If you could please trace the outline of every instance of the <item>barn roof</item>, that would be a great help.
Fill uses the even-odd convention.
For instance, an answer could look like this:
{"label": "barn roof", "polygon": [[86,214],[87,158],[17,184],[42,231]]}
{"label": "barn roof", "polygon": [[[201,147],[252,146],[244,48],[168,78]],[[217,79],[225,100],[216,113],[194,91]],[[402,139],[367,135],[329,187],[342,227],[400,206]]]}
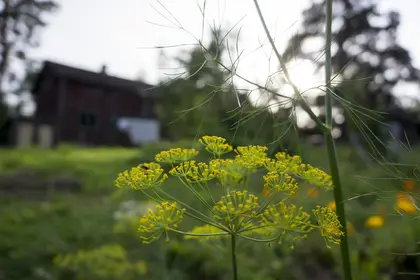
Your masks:
{"label": "barn roof", "polygon": [[111,88],[123,92],[133,92],[145,97],[150,96],[152,92],[151,90],[152,86],[139,81],[135,81],[112,76],[105,73],[89,71],[49,61],[45,61],[43,66],[34,84],[32,91],[36,96],[36,94],[42,81],[48,74],[56,77],[68,79],[98,87],[105,88]]}

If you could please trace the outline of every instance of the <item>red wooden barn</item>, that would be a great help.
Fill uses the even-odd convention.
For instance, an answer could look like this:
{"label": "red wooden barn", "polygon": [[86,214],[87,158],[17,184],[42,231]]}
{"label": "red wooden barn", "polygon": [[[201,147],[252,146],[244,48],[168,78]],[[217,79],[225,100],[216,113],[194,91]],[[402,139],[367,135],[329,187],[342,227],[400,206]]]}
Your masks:
{"label": "red wooden barn", "polygon": [[75,68],[48,61],[46,60],[34,84],[33,93],[37,106],[34,118],[35,126],[48,125],[52,128],[53,143],[69,143],[93,146],[119,146],[134,145],[159,140],[159,125],[155,117],[155,99],[150,85],[137,81],[128,80],[107,75],[104,66],[101,72],[93,72]]}

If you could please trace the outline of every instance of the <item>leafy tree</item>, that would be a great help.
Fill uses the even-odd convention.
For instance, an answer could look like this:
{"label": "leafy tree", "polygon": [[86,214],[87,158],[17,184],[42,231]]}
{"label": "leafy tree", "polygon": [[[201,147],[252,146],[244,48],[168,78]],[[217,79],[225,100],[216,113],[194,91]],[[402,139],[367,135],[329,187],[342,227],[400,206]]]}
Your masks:
{"label": "leafy tree", "polygon": [[0,3],[0,104],[4,103],[4,97],[7,91],[13,91],[13,84],[19,84],[17,70],[12,67],[12,63],[19,61],[23,62],[23,67],[27,59],[26,52],[28,48],[32,48],[38,46],[37,32],[46,25],[43,18],[44,14],[54,12],[58,6],[56,1],[48,0],[2,0]]}
{"label": "leafy tree", "polygon": [[[333,89],[338,101],[342,97],[372,110],[388,110],[393,106],[398,106],[398,101],[392,94],[393,89],[399,82],[419,82],[419,71],[413,66],[409,52],[397,43],[396,36],[400,21],[400,16],[396,11],[381,12],[378,6],[381,1],[341,0],[334,0],[333,23],[333,51],[332,64],[333,72],[337,74],[343,81]],[[288,62],[296,57],[313,61],[321,68],[324,64],[323,53],[323,45],[319,48],[313,47],[319,39],[325,37],[324,25],[325,19],[325,0],[315,1],[303,12],[303,21],[301,30],[291,38],[284,52],[284,57]],[[368,126],[376,135],[380,132],[377,121],[372,121],[371,117],[379,117],[367,111],[348,106],[341,102],[341,106],[346,107],[346,129],[351,132],[357,129],[366,131]],[[317,105],[323,105],[320,98]],[[364,127],[362,123],[367,123]]]}

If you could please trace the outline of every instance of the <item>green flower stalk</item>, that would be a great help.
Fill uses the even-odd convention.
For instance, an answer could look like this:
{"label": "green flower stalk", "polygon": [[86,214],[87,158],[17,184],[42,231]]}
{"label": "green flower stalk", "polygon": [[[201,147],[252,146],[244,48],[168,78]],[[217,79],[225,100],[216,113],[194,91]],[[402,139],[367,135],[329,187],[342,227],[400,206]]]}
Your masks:
{"label": "green flower stalk", "polygon": [[[338,218],[342,225],[344,234],[341,237],[340,243],[341,255],[345,280],[351,280],[352,276],[350,256],[347,237],[346,215],[343,203],[341,182],[335,144],[332,134],[333,123],[332,112],[332,104],[331,79],[332,75],[331,66],[332,23],[333,4],[333,0],[326,0],[325,49],[325,79],[326,83],[325,106],[325,114],[326,118],[325,123],[314,113],[303,97],[302,94],[292,80],[285,62],[277,48],[273,39],[269,31],[260,7],[258,0],[253,0],[257,12],[269,42],[279,63],[287,83],[292,87],[294,93],[293,100],[293,104],[302,108],[316,124],[325,136],[331,174],[333,180],[330,185],[330,189],[334,189],[334,198],[337,209]],[[316,179],[312,177],[312,172],[307,172],[305,175],[314,180],[310,183],[319,183],[323,184],[327,180],[320,178]]]}
{"label": "green flower stalk", "polygon": [[[192,159],[200,152],[193,149],[173,149],[156,154],[156,161],[172,165],[168,174],[179,180],[179,184],[196,197],[198,203],[202,204],[207,210],[203,212],[167,192],[163,185],[168,176],[159,163],[148,163],[120,173],[116,181],[117,187],[130,188],[141,192],[158,203],[155,210],[150,209],[140,220],[138,230],[145,244],[158,240],[163,236],[169,242],[171,234],[182,234],[187,239],[206,241],[221,238],[231,238],[233,279],[238,279],[236,255],[238,238],[253,242],[285,244],[293,248],[296,242],[303,240],[316,229],[328,245],[339,244],[343,234],[342,227],[334,211],[327,207],[319,206],[312,210],[313,216],[301,207],[286,203],[287,199],[299,191],[301,181],[327,191],[334,189],[330,176],[323,171],[302,162],[299,156],[290,156],[283,153],[277,153],[273,159],[266,154],[267,146],[241,146],[234,149],[223,138],[216,136],[204,136],[199,141],[207,152],[214,156],[207,162],[198,162]],[[189,230],[181,230],[184,215],[194,219],[201,224]],[[260,184],[250,184],[251,176],[261,180]],[[220,159],[220,155],[228,156],[232,153],[230,158]]]}

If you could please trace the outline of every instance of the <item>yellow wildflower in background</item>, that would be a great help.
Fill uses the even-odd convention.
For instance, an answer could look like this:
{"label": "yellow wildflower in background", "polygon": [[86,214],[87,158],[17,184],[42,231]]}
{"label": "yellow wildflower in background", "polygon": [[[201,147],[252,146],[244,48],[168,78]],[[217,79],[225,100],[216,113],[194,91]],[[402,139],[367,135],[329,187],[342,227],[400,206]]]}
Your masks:
{"label": "yellow wildflower in background", "polygon": [[408,180],[404,180],[403,185],[404,183],[404,189],[407,191],[413,191],[415,187],[414,182],[410,179],[406,179]]}
{"label": "yellow wildflower in background", "polygon": [[346,223],[347,225],[347,235],[349,236],[353,236],[354,232],[355,234],[355,229],[352,223],[351,223],[347,221]]}
{"label": "yellow wildflower in background", "polygon": [[328,207],[334,211],[336,211],[336,205],[335,201],[330,201],[327,206]]}
{"label": "yellow wildflower in background", "polygon": [[264,188],[262,194],[265,198],[267,196],[271,193],[270,189]]}
{"label": "yellow wildflower in background", "polygon": [[371,216],[366,220],[365,225],[366,227],[371,228],[381,228],[384,224],[384,219],[383,217],[378,215],[373,215],[375,216]]}
{"label": "yellow wildflower in background", "polygon": [[412,200],[413,198],[409,195],[405,193],[398,193],[397,196],[396,210],[401,212],[409,214],[414,213],[418,210]]}
{"label": "yellow wildflower in background", "polygon": [[307,192],[308,196],[314,198],[318,197],[318,190],[314,188],[309,188]]}
{"label": "yellow wildflower in background", "polygon": [[226,143],[226,139],[221,137],[215,136],[203,136],[199,141],[200,144],[204,145],[206,150],[216,156],[220,156],[233,150],[232,146]]}

